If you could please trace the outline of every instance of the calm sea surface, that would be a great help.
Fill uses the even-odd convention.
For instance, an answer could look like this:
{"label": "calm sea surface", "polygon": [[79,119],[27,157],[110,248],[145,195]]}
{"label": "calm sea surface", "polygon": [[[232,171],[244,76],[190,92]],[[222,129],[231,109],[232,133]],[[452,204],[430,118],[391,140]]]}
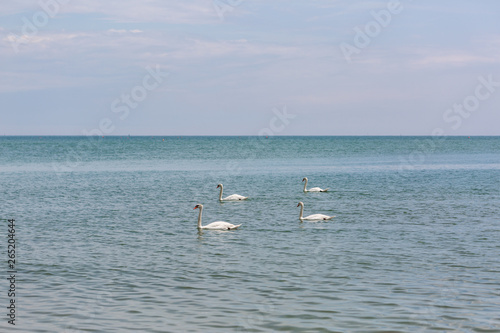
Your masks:
{"label": "calm sea surface", "polygon": [[[92,140],[84,137],[0,137],[0,208],[2,248],[0,294],[0,332],[14,332],[7,323],[7,219],[15,218],[17,239],[16,332],[418,332],[500,332],[500,137],[452,137],[440,140],[429,137],[247,137],[109,137]],[[238,231],[197,231],[198,203],[204,204],[204,224],[219,220],[243,225]],[[297,202],[304,201],[306,215],[317,213],[337,216],[330,222],[299,222]],[[217,184],[223,182],[225,196],[235,193],[251,197],[248,201],[219,204]],[[302,177],[309,177],[309,187],[330,187],[331,193],[303,193]]]}

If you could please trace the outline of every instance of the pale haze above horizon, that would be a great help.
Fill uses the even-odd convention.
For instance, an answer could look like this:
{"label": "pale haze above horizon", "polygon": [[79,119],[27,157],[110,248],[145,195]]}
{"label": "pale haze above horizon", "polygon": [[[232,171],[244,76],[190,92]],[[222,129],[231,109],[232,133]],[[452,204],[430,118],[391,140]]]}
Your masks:
{"label": "pale haze above horizon", "polygon": [[492,0],[477,1],[427,0],[352,1],[342,0],[283,1],[243,0],[144,1],[138,0],[21,0],[0,2],[0,135],[367,135],[500,135],[500,2]]}

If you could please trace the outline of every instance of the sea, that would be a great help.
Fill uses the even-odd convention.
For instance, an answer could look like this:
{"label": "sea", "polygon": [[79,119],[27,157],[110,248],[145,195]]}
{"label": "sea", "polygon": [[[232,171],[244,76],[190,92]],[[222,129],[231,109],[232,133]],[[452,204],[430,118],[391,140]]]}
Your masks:
{"label": "sea", "polygon": [[[404,137],[339,137],[233,136],[229,137],[143,136],[84,137],[44,136],[22,137],[4,136],[0,138],[0,214],[1,224],[0,285],[0,332],[411,332],[500,332],[500,137]],[[198,211],[192,208],[203,203],[203,225],[217,220],[243,225],[234,231],[197,230]],[[298,202],[304,202],[304,215],[317,214],[335,215],[332,221],[300,222]],[[219,203],[217,184],[224,184],[224,196],[238,194],[250,197],[246,201]],[[303,192],[303,178],[308,177],[308,187],[330,188],[326,193]],[[8,239],[15,239],[14,265],[8,266]],[[11,270],[15,272],[15,296],[9,296]],[[9,238],[8,222],[15,219],[15,236]],[[14,326],[9,316],[11,300],[15,300]]]}

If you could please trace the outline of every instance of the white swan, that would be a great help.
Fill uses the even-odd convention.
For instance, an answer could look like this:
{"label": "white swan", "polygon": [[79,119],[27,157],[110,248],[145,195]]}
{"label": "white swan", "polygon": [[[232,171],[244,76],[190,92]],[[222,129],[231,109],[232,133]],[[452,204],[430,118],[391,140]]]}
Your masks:
{"label": "white swan", "polygon": [[222,198],[223,192],[223,185],[218,183],[217,188],[220,188],[219,201],[236,201],[245,200],[249,198],[237,194],[233,194],[225,198]]}
{"label": "white swan", "polygon": [[303,191],[306,192],[327,192],[329,190],[328,188],[324,189],[318,188],[320,187],[315,187],[308,190],[307,189],[308,178],[306,177],[304,177],[302,181],[304,182],[305,181],[304,187]]}
{"label": "white swan", "polygon": [[326,220],[330,220],[334,218],[336,216],[329,216],[321,214],[316,214],[310,215],[306,217],[303,217],[304,204],[303,202],[299,202],[297,206],[298,208],[300,205],[300,213],[299,218],[301,221],[306,220],[313,221]]}
{"label": "white swan", "polygon": [[226,222],[220,221],[213,222],[203,227],[201,223],[202,219],[202,215],[203,205],[199,204],[194,207],[194,209],[199,209],[198,224],[197,226],[199,230],[200,229],[221,230],[231,230],[236,229],[242,225],[234,225],[230,223]]}

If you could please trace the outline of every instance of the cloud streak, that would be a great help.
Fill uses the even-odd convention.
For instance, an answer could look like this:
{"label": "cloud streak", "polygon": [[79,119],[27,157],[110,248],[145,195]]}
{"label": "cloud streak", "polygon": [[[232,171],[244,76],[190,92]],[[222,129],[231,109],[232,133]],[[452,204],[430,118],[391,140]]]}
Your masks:
{"label": "cloud streak", "polygon": [[[211,1],[207,0],[189,1],[171,1],[149,0],[109,0],[105,1],[91,0],[86,1],[68,0],[42,0],[43,3],[52,4],[55,2],[59,5],[61,14],[100,14],[104,19],[119,22],[158,22],[176,24],[204,24],[208,22],[216,22],[217,18],[211,6]],[[18,14],[30,15],[32,12],[42,9],[37,1],[23,0],[17,1],[7,1],[0,3],[0,10],[2,16]]]}

